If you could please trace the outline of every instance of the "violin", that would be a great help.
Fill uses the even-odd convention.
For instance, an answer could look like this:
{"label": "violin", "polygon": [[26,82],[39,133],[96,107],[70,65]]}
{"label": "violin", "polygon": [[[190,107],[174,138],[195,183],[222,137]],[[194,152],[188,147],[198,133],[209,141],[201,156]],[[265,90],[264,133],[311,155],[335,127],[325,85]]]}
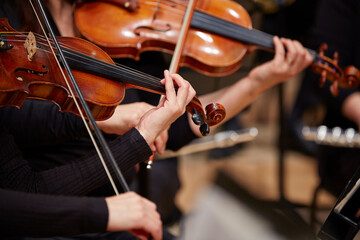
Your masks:
{"label": "violin", "polygon": [[[83,0],[77,4],[74,16],[76,25],[80,32],[85,38],[98,45],[114,58],[131,58],[138,60],[142,52],[149,51],[160,51],[171,54],[176,44],[187,5],[184,1],[177,0],[161,1],[155,0],[137,1],[135,9],[133,1],[131,7],[125,7],[127,0],[119,0],[87,1]],[[187,34],[180,65],[189,67],[203,74],[214,76],[224,76],[235,72],[241,65],[242,60],[247,53],[251,53],[257,48],[274,51],[273,39],[272,35],[253,29],[250,16],[244,8],[234,1],[226,0],[197,0],[195,8]],[[313,57],[314,61],[310,68],[315,72],[321,74],[321,85],[326,79],[334,83],[330,90],[334,96],[338,94],[338,86],[345,88],[356,87],[360,82],[358,75],[353,72],[354,68],[349,72],[343,72],[338,65],[338,55],[334,55],[333,60],[325,56],[326,45],[322,45],[318,54],[315,50],[307,49]]]}
{"label": "violin", "polygon": [[[58,105],[61,111],[81,115],[75,104],[67,85],[60,72],[55,59],[47,42],[42,36],[31,33],[25,35],[13,29],[5,18],[0,18],[0,62],[1,66],[0,97],[0,106],[13,106],[20,107],[26,98],[40,99],[52,102]],[[68,37],[57,37],[60,46],[93,116],[95,120],[104,120],[112,116],[117,105],[123,100],[126,88],[136,88],[159,94],[165,94],[165,87],[160,83],[160,79],[121,65],[115,65],[110,56],[97,46],[83,39]],[[219,104],[209,104],[206,108],[206,115],[199,100],[196,96],[187,106],[187,110],[192,116],[194,123],[200,125],[200,130],[203,135],[209,134],[209,127],[219,123],[225,116],[225,108]]]}

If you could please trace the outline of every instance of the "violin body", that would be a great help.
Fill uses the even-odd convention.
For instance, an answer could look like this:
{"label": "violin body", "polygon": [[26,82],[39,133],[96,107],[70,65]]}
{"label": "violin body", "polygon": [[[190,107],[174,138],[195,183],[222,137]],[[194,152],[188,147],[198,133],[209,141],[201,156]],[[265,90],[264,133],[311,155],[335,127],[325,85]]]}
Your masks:
{"label": "violin body", "polygon": [[[147,0],[137,2],[137,7],[134,11],[130,11],[120,6],[101,1],[90,2],[78,5],[75,11],[75,22],[81,34],[87,39],[102,47],[112,58],[132,58],[138,60],[142,52],[149,51],[160,51],[168,53],[172,53],[176,45],[181,27],[186,6],[186,2],[178,0],[164,1]],[[244,43],[230,39],[224,36],[212,34],[202,30],[191,28],[187,33],[180,65],[192,68],[203,74],[214,76],[222,76],[230,74],[237,70],[241,65],[241,61],[248,51],[248,47]],[[251,29],[251,18],[245,9],[240,5],[233,1],[227,0],[198,0],[196,3],[195,11],[200,11],[237,24]]]}
{"label": "violin body", "polygon": [[[167,1],[146,0],[138,2],[134,11],[127,9],[118,4],[110,4],[103,1],[87,2],[78,5],[75,11],[75,22],[82,35],[104,49],[113,57],[125,57],[138,59],[141,52],[148,51],[161,51],[171,53],[174,49],[179,36],[179,32],[187,4],[179,0]],[[246,54],[257,48],[274,52],[273,36],[252,28],[250,16],[242,6],[232,0],[197,0],[184,45],[180,65],[189,67],[201,73],[212,76],[223,76],[231,74],[241,66],[241,61]],[[338,87],[345,88],[352,88],[360,85],[360,75],[358,69],[352,66],[347,67],[344,72],[338,65],[338,53],[334,54],[334,59],[325,56],[324,51],[328,48],[324,43],[320,48],[318,53],[312,49],[307,49],[314,59],[311,70],[321,75],[320,83],[322,87],[327,79],[332,83],[330,90],[334,96],[338,95]]]}
{"label": "violin body", "polygon": [[[27,36],[17,32],[11,28],[6,19],[0,19],[0,23],[1,41],[10,49],[5,49],[4,44],[0,50],[0,76],[4,81],[0,81],[0,106],[13,106],[20,107],[26,98],[31,98],[44,100],[53,102],[58,105],[61,111],[73,113],[79,115],[70,91],[62,75],[46,40],[37,38],[35,44],[38,48],[30,61],[28,55],[28,51],[24,46],[24,40]],[[116,106],[124,99],[125,90],[125,86],[108,79],[81,71],[74,70],[73,73],[93,115],[96,120],[101,120],[106,119],[112,115]],[[97,46],[82,39],[65,37],[59,37],[58,41],[63,44],[72,49],[80,50],[85,53],[89,53],[93,57],[101,59],[110,63],[113,63],[112,59]]]}

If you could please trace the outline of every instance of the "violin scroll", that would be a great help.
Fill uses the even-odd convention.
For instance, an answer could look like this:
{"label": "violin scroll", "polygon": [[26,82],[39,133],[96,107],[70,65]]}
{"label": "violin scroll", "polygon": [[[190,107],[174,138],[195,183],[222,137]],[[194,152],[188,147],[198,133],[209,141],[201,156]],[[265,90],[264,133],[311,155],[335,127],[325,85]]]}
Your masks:
{"label": "violin scroll", "polygon": [[219,123],[225,118],[226,114],[225,108],[220,104],[216,103],[212,103],[206,106],[205,109],[205,114],[198,99],[195,97],[192,102],[191,101],[187,107],[187,112],[191,113],[192,119],[192,120],[196,125],[200,125],[200,131],[203,136],[205,136],[209,134],[210,130],[210,126],[213,126]]}
{"label": "violin scroll", "polygon": [[347,84],[350,88],[354,88],[358,86],[360,83],[360,73],[358,69],[354,66],[347,66],[344,71],[344,74],[345,80]]}
{"label": "violin scroll", "polygon": [[321,75],[319,82],[320,87],[324,86],[326,79],[333,83],[330,87],[330,91],[333,96],[337,96],[339,92],[338,88],[353,88],[359,85],[360,78],[360,74],[356,68],[352,66],[347,67],[344,72],[338,65],[339,55],[336,51],[334,54],[333,59],[325,56],[324,51],[328,48],[326,43],[323,43],[319,49],[319,53],[311,66],[311,70]]}
{"label": "violin scroll", "polygon": [[207,119],[210,126],[211,126],[215,125],[219,123],[225,118],[226,114],[225,108],[220,104],[218,103],[214,103],[207,105],[205,108]]}

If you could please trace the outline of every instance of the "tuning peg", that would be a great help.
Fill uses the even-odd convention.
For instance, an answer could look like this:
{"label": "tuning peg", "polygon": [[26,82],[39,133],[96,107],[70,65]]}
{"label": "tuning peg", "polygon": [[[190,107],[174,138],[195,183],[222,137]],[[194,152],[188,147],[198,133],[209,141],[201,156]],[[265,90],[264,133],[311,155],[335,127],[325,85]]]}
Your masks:
{"label": "tuning peg", "polygon": [[335,50],[333,57],[333,62],[336,64],[334,65],[338,65],[339,55],[340,54],[336,51]]}
{"label": "tuning peg", "polygon": [[330,87],[330,92],[331,92],[333,96],[338,96],[339,92],[338,85],[338,81],[334,81],[332,85]]}
{"label": "tuning peg", "polygon": [[200,131],[203,136],[207,136],[209,134],[210,130],[210,128],[208,124],[207,123],[203,123],[200,127]]}
{"label": "tuning peg", "polygon": [[354,66],[347,66],[344,70],[344,75],[346,80],[346,84],[351,88],[357,87],[359,85],[360,79],[360,73],[358,69]]}
{"label": "tuning peg", "polygon": [[193,109],[192,121],[197,125],[203,124],[204,122],[203,116],[196,110],[196,108]]}
{"label": "tuning peg", "polygon": [[325,50],[329,49],[328,48],[328,45],[326,43],[322,43],[319,48],[319,55],[322,57],[326,56],[324,54]]}
{"label": "tuning peg", "polygon": [[321,75],[319,81],[319,86],[322,87],[323,87],[326,81],[327,77],[327,71],[325,70],[324,69],[321,73]]}

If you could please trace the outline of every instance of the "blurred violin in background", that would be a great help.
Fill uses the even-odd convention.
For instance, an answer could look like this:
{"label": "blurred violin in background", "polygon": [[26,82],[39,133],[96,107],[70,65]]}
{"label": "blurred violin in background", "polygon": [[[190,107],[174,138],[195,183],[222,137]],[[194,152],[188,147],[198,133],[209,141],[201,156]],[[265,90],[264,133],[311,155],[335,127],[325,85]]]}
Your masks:
{"label": "blurred violin in background", "polygon": [[[132,58],[138,60],[142,52],[149,51],[161,51],[167,53],[172,53],[176,45],[187,5],[187,1],[173,0],[165,1],[147,0],[128,3],[123,0],[83,1],[77,4],[74,16],[76,25],[82,35],[102,48],[113,58]],[[244,8],[236,2],[228,0],[197,0],[183,49],[180,65],[189,67],[203,74],[213,76],[223,76],[231,74],[240,68],[242,60],[246,55],[258,48],[270,51],[274,51],[273,39],[272,35],[253,29],[250,16]],[[334,54],[334,60],[323,55],[327,45],[323,45],[317,54],[315,50],[308,49],[314,60],[311,69],[317,73],[321,74],[321,85],[326,79],[334,83],[330,89],[334,96],[338,94],[338,87],[347,88],[356,87],[360,81],[358,74],[354,74],[354,68],[352,67],[344,72],[338,65],[338,55]]]}

